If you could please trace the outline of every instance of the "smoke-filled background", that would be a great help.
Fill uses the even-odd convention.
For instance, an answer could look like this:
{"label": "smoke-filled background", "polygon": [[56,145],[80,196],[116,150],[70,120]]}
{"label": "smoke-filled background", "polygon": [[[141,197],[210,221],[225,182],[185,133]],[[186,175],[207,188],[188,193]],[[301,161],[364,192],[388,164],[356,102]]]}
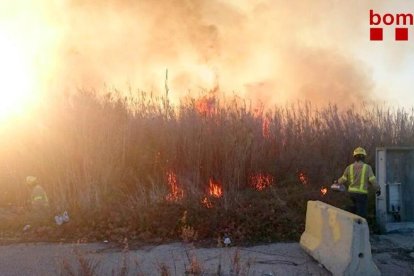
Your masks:
{"label": "smoke-filled background", "polygon": [[[177,238],[188,225],[195,228],[201,237],[217,237],[216,229],[230,227],[239,240],[276,240],[297,239],[303,231],[306,201],[310,199],[325,199],[333,195],[326,189],[333,179],[338,178],[352,159],[352,150],[359,145],[368,151],[367,163],[375,164],[375,148],[385,146],[412,146],[414,142],[414,109],[401,109],[395,104],[414,105],[410,92],[414,65],[411,42],[395,42],[391,28],[386,29],[383,42],[369,41],[369,10],[374,8],[376,13],[414,11],[414,1],[338,1],[333,0],[293,1],[179,0],[35,1],[0,1],[0,208],[25,208],[29,191],[24,183],[27,176],[36,176],[49,195],[51,208],[57,213],[68,209],[75,223],[67,229],[70,236],[82,238],[84,234],[96,240],[102,240],[112,233],[122,240],[139,234]],[[23,211],[20,221],[12,217],[0,227],[20,229],[26,224]],[[183,213],[188,214],[189,224],[183,224]]]}
{"label": "smoke-filled background", "polygon": [[[14,51],[16,58],[24,56],[22,64],[14,66],[21,76],[20,82],[29,83],[19,89],[32,92],[62,93],[82,88],[97,89],[141,90],[163,94],[167,68],[169,73],[168,85],[172,99],[177,101],[181,96],[206,90],[215,89],[227,94],[235,93],[246,98],[267,103],[284,103],[298,100],[309,100],[316,104],[331,102],[343,105],[360,100],[390,101],[407,104],[412,68],[409,42],[394,42],[392,36],[382,42],[369,42],[369,10],[374,8],[376,12],[402,11],[407,13],[414,5],[409,1],[341,1],[319,0],[310,1],[254,0],[161,0],[118,0],[96,1],[43,0],[34,2],[22,1],[3,1],[0,5],[0,34],[7,43],[2,43]],[[3,78],[10,81],[10,70],[3,69]],[[8,53],[3,53],[10,63],[17,63]]]}

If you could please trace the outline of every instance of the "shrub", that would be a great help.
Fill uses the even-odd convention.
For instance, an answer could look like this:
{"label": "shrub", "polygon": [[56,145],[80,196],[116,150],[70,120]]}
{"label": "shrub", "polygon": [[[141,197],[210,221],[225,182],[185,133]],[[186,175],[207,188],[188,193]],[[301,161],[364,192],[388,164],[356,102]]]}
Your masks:
{"label": "shrub", "polygon": [[[341,111],[334,105],[314,109],[309,102],[286,106],[278,106],[266,111],[261,108],[253,108],[240,98],[222,99],[213,94],[183,99],[178,106],[173,106],[168,100],[143,93],[130,97],[121,97],[116,93],[100,96],[95,92],[81,91],[77,94],[56,99],[32,117],[32,121],[16,123],[13,129],[2,129],[0,172],[0,201],[5,209],[24,206],[28,193],[23,182],[26,175],[36,175],[48,193],[53,211],[69,210],[79,237],[95,229],[88,237],[98,239],[110,236],[121,239],[125,236],[150,235],[163,238],[179,238],[183,228],[180,222],[183,212],[187,211],[187,228],[197,232],[198,238],[215,237],[227,228],[240,241],[259,241],[296,239],[303,228],[307,200],[317,198],[340,206],[343,201],[332,195],[321,196],[320,189],[342,174],[344,168],[352,160],[351,151],[357,146],[364,146],[369,153],[368,162],[373,165],[375,146],[406,146],[414,144],[414,121],[413,111],[376,106],[350,107]],[[253,187],[252,178],[256,175],[272,176],[260,192]],[[220,196],[210,193],[212,183],[220,187]]]}

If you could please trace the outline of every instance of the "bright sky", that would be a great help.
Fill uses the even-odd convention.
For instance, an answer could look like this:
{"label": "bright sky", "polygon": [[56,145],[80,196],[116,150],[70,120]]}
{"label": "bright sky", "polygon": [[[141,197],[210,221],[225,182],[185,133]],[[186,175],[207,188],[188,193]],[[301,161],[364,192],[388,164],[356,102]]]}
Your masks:
{"label": "bright sky", "polygon": [[393,27],[385,27],[383,42],[369,41],[369,9],[379,13],[414,13],[414,0],[299,0],[295,1],[273,0],[233,0],[187,1],[175,0],[151,1],[107,0],[104,5],[101,1],[42,0],[38,1],[4,0],[0,2],[0,121],[11,114],[19,114],[50,93],[58,93],[80,88],[116,87],[121,90],[130,86],[149,91],[163,91],[165,70],[169,69],[169,84],[172,96],[177,98],[202,88],[209,89],[219,86],[220,90],[269,103],[281,103],[303,99],[324,104],[329,100],[343,104],[362,98],[406,106],[414,106],[412,91],[414,84],[414,27],[409,27],[409,41],[394,41]]}
{"label": "bright sky", "polygon": [[[409,30],[409,41],[395,41],[394,26],[386,26],[382,24],[378,27],[384,27],[384,40],[376,42],[368,40],[359,47],[355,47],[354,52],[359,57],[370,67],[375,85],[375,92],[379,99],[385,98],[390,103],[396,103],[403,106],[408,107],[414,106],[413,87],[414,89],[414,26],[408,26]],[[375,13],[383,15],[387,13],[395,14],[400,13],[409,13],[414,14],[414,0],[404,0],[394,1],[388,0],[386,1],[369,1],[376,4],[371,6]],[[369,27],[364,35],[369,38]],[[370,17],[367,14],[367,23]]]}

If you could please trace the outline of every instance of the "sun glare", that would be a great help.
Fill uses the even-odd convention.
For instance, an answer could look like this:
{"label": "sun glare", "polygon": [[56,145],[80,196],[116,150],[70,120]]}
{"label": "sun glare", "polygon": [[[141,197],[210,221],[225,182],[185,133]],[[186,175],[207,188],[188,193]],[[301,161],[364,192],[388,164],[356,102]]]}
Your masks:
{"label": "sun glare", "polygon": [[23,114],[31,96],[31,88],[33,87],[31,70],[30,69],[30,61],[27,57],[25,52],[21,44],[14,40],[9,36],[0,31],[0,121],[3,121],[15,115]]}

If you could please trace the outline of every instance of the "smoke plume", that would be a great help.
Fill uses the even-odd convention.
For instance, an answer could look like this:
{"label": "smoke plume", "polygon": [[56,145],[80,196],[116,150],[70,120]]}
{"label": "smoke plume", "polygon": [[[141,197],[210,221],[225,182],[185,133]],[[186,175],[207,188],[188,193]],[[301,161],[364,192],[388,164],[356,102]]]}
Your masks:
{"label": "smoke plume", "polygon": [[38,60],[44,60],[37,69],[42,79],[42,89],[56,91],[83,88],[101,89],[107,87],[123,90],[130,88],[159,93],[163,93],[166,68],[169,73],[168,84],[173,98],[177,99],[182,96],[216,88],[227,94],[236,93],[246,98],[269,103],[283,103],[287,101],[308,100],[318,104],[324,104],[328,102],[349,103],[362,99],[369,100],[374,86],[369,68],[356,53],[361,41],[367,41],[367,14],[371,6],[356,0],[347,1],[307,0],[292,1],[274,0],[229,0],[113,0],[101,1],[61,0],[57,1],[41,1],[37,4],[36,27],[30,27],[42,35],[38,40]]}

